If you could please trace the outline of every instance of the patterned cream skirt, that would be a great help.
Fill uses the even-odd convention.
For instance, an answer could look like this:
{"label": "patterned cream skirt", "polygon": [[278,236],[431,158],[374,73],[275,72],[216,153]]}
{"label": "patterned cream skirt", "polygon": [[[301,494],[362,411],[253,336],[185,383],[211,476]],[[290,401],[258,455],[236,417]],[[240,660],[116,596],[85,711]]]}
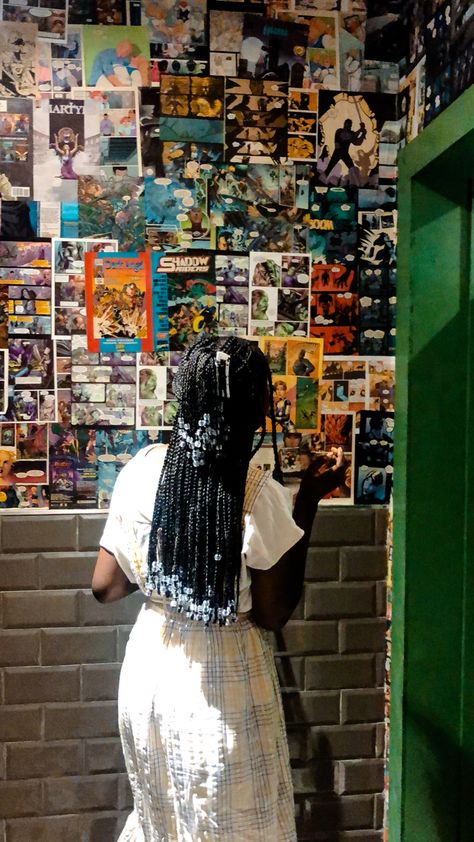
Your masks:
{"label": "patterned cream skirt", "polygon": [[262,632],[250,619],[243,618],[229,627],[209,626],[182,617],[148,601],[143,607],[130,636],[120,679],[119,702],[120,731],[126,763],[134,798],[134,807],[118,842],[296,842],[293,795],[287,742],[278,682],[271,649]]}

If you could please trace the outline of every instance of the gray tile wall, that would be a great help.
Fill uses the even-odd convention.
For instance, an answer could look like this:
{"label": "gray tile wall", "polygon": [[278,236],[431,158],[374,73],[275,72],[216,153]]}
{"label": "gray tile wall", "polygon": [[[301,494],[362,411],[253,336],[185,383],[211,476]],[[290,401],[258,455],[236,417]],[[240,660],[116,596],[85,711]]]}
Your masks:
{"label": "gray tile wall", "polygon": [[[142,600],[137,594],[107,607],[96,603],[88,589],[104,518],[100,515],[4,516],[0,523],[0,690],[2,706],[0,713],[0,839],[5,842],[50,842],[62,838],[70,842],[115,842],[130,807],[130,795],[118,736],[116,702],[118,678],[126,641]],[[383,806],[383,687],[385,612],[385,511],[353,509],[324,509],[318,516],[309,554],[304,596],[292,620],[275,639],[276,662],[281,681],[293,769],[299,842],[380,841]]]}

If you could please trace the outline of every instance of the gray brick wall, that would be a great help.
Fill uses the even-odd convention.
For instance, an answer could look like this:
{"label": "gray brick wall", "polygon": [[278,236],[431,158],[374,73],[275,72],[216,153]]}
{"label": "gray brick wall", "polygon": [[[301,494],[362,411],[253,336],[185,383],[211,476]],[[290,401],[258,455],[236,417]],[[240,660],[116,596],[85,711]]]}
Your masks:
{"label": "gray brick wall", "polygon": [[[2,707],[0,711],[0,839],[4,842],[51,842],[62,837],[69,842],[115,842],[129,809],[130,797],[117,730],[116,699],[120,664],[128,635],[142,599],[137,594],[111,606],[97,605],[88,589],[104,517],[97,515],[8,516],[0,520],[0,688]],[[275,639],[276,662],[282,686],[294,779],[299,842],[381,841],[383,805],[383,680],[385,613],[385,511],[333,508],[319,513],[309,554],[304,596],[293,618]]]}

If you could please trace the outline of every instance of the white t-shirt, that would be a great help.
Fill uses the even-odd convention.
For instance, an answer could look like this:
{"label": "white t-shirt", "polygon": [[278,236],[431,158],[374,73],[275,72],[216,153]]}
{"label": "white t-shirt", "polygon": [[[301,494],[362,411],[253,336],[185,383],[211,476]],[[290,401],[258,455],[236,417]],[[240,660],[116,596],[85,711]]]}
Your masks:
{"label": "white t-shirt", "polygon": [[[112,496],[109,514],[100,543],[102,547],[112,553],[129,580],[143,588],[143,583],[146,571],[150,530],[157,487],[167,448],[163,445],[152,445],[141,450],[124,466],[117,479]],[[270,569],[303,535],[303,531],[293,520],[291,509],[292,504],[291,493],[277,482],[268,474],[260,485],[250,511],[245,513],[244,522],[241,572],[239,586],[239,613],[248,612],[252,606],[250,587],[251,581],[249,568],[264,570]],[[133,541],[129,538],[133,532]]]}

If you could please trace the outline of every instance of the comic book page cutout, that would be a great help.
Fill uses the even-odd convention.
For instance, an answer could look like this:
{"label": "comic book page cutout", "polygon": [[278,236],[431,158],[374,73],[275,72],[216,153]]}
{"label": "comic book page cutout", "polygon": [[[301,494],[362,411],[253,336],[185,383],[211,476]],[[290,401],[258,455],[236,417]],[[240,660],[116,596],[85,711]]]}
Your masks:
{"label": "comic book page cutout", "polygon": [[286,157],[288,144],[287,135],[288,83],[279,81],[267,81],[263,79],[247,78],[226,78],[225,111],[225,159],[237,163],[259,163],[272,164],[277,163],[280,157]]}
{"label": "comic book page cutout", "polygon": [[136,354],[118,351],[96,353],[87,351],[87,337],[75,334],[71,339],[71,425],[76,426],[96,427],[135,426],[136,389]]}
{"label": "comic book page cutout", "polygon": [[8,22],[4,19],[0,26],[0,54],[2,58],[2,63],[0,71],[0,97],[35,97],[37,93],[37,70],[39,58],[38,43],[38,26],[34,23],[22,23],[18,25],[13,22]]}
{"label": "comic book page cutout", "polygon": [[393,472],[393,454],[394,426],[393,413],[365,411],[358,415],[356,454],[355,502],[359,504],[366,504],[375,505],[388,503],[391,495]]}
{"label": "comic book page cutout", "polygon": [[163,366],[149,365],[144,366],[140,365],[138,369],[137,408],[137,429],[152,429],[164,426],[164,405],[167,395],[167,368]]}
{"label": "comic book page cutout", "polygon": [[284,339],[268,336],[259,339],[259,346],[265,355],[272,373],[273,393],[273,405],[277,429],[284,432],[288,429],[311,431],[318,431],[320,427],[320,382],[322,371],[322,344],[321,340],[295,339]]}
{"label": "comic book page cutout", "polygon": [[150,257],[148,253],[112,253],[100,252],[96,254],[85,254],[86,296],[88,346],[90,351],[112,352],[116,350],[122,352],[152,351],[154,347]]}
{"label": "comic book page cutout", "polygon": [[166,7],[156,0],[148,0],[142,3],[142,23],[146,26],[147,38],[151,44],[152,57],[177,59],[189,57],[194,58],[199,58],[203,47],[207,46],[206,0],[189,0],[185,3],[175,0],[170,0]]}
{"label": "comic book page cutout", "polygon": [[395,361],[394,357],[380,357],[378,358],[369,358],[367,362],[368,367],[369,387],[369,398],[368,407],[372,410],[390,412],[394,412],[395,384]]}
{"label": "comic book page cutout", "polygon": [[34,25],[39,40],[54,43],[65,43],[67,38],[68,16],[68,0],[54,0],[50,3],[46,0],[33,0],[29,3],[22,0],[1,0],[0,18],[2,22],[1,29],[4,25],[11,26],[16,24],[22,28],[25,24],[30,27]]}
{"label": "comic book page cutout", "polygon": [[365,409],[369,406],[368,399],[368,379],[367,362],[359,357],[324,356],[321,385],[321,399],[323,412],[355,412]]}
{"label": "comic book page cutout", "polygon": [[140,132],[138,128],[139,106],[139,97],[137,89],[115,87],[101,90],[90,88],[73,88],[71,92],[72,97],[97,102],[100,108],[100,138],[99,142],[100,150],[99,164],[101,168],[119,169],[120,173],[132,177],[142,176],[142,172],[140,148]]}
{"label": "comic book page cutout", "polygon": [[209,14],[210,50],[210,74],[214,76],[235,76],[237,72],[237,67],[243,36],[243,25],[244,13],[239,11],[220,10],[210,9]]}
{"label": "comic book page cutout", "polygon": [[261,16],[245,14],[244,18],[242,43],[240,50],[240,58],[238,71],[241,78],[275,78],[288,83],[293,87],[301,87],[304,74],[306,52],[308,41],[308,27],[303,23],[288,23],[275,19],[267,19]]}
{"label": "comic book page cutout", "polygon": [[0,99],[0,197],[2,201],[33,198],[33,105],[30,99],[16,97],[8,99]]}
{"label": "comic book page cutout", "polygon": [[362,187],[377,183],[379,158],[379,134],[376,117],[363,96],[340,93],[332,96],[324,91],[319,93],[319,151],[317,169],[320,183],[338,186],[352,185]]}
{"label": "comic book page cutout", "polygon": [[52,242],[53,256],[53,292],[54,336],[61,337],[87,333],[85,274],[85,254],[89,251],[96,253],[100,251],[113,252],[117,251],[117,240],[89,240],[74,238],[53,238]]}
{"label": "comic book page cutout", "polygon": [[317,90],[321,88],[336,90],[340,89],[339,64],[339,16],[337,12],[306,9],[290,11],[276,10],[279,21],[286,21],[293,25],[305,25],[308,30],[308,36],[304,76],[301,86],[311,90]]}
{"label": "comic book page cutout", "polygon": [[35,155],[34,182],[35,198],[41,201],[54,202],[63,202],[69,206],[78,203],[78,180],[80,175],[86,174],[90,177],[99,172],[99,146],[97,142],[100,131],[100,106],[91,101],[77,100],[70,98],[43,99],[34,111]]}
{"label": "comic book page cutout", "polygon": [[77,26],[69,26],[67,39],[64,44],[52,44],[50,48],[51,82],[53,94],[69,92],[77,86],[83,85],[83,75],[82,28]]}
{"label": "comic book page cutout", "polygon": [[84,54],[84,80],[85,86],[100,89],[110,89],[111,86],[136,87],[146,86],[148,82],[150,53],[150,45],[147,29],[142,26],[113,26],[88,26],[84,28],[83,48]]}

